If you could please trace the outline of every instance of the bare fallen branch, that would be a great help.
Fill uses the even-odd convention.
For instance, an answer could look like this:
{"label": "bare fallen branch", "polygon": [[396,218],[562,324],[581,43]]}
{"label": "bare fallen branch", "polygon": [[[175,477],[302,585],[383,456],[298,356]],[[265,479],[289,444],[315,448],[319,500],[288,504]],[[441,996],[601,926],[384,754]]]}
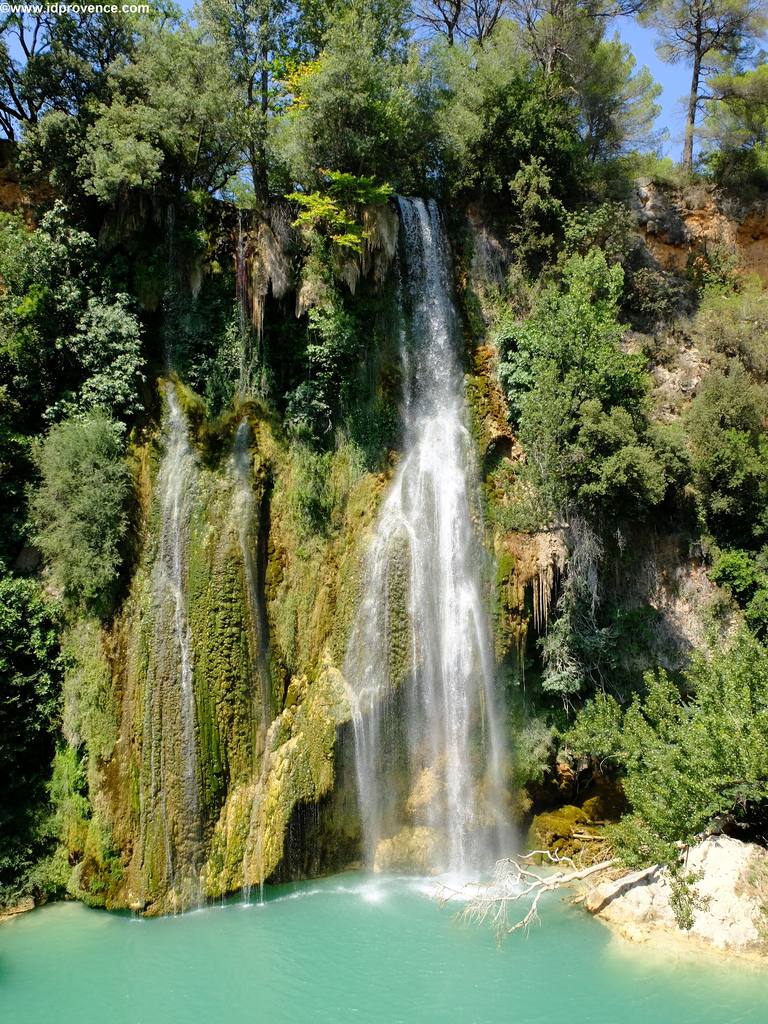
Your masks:
{"label": "bare fallen branch", "polygon": [[[547,893],[571,886],[612,867],[618,862],[613,857],[582,868],[577,867],[571,858],[558,856],[547,850],[536,850],[516,858],[503,859],[497,863],[493,880],[484,885],[465,886],[463,890],[451,890],[445,886],[440,898],[445,901],[458,897],[469,898],[460,916],[463,921],[479,924],[491,920],[500,941],[504,935],[527,928],[537,920],[540,900]],[[541,857],[559,870],[536,870],[527,863]],[[529,902],[527,910],[515,920],[510,921],[510,912],[512,905]]]}

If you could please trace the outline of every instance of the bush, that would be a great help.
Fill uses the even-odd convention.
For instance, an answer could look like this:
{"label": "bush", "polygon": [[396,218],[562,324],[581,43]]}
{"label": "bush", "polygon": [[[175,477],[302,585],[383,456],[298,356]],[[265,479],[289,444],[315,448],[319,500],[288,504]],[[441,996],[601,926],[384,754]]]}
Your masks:
{"label": "bush", "polygon": [[116,594],[118,575],[122,560],[122,546],[129,524],[130,473],[124,456],[122,428],[100,412],[82,418],[67,420],[53,427],[35,452],[35,460],[41,476],[40,486],[32,496],[30,513],[35,532],[34,538],[64,595],[72,604],[106,614]]}
{"label": "bush", "polygon": [[35,581],[11,576],[0,565],[0,775],[3,779],[3,796],[0,802],[0,905],[13,902],[28,891],[27,877],[36,859],[46,852],[52,838],[47,828],[47,796],[45,787],[54,751],[54,738],[60,711],[61,661],[59,647],[57,609],[45,603],[39,586]]}
{"label": "bush", "polygon": [[699,393],[691,405],[686,419],[692,454],[691,462],[700,515],[703,524],[719,543],[748,548],[765,535],[768,528],[766,505],[768,498],[768,441],[763,430],[767,399],[765,389],[751,380],[741,364],[733,361],[725,372],[713,371],[707,376]]}
{"label": "bush", "polygon": [[619,265],[609,266],[604,252],[593,248],[584,255],[574,254],[564,263],[562,286],[552,286],[541,296],[528,320],[502,323],[496,337],[502,354],[499,372],[527,459],[523,482],[537,494],[543,523],[576,510],[594,516],[639,515],[662,501],[672,478],[680,469],[682,459],[669,439],[649,430],[646,412],[649,383],[644,356],[624,354],[620,346],[623,329],[617,317],[624,273]]}
{"label": "bush", "polygon": [[710,293],[705,296],[690,328],[693,339],[705,354],[724,356],[729,359],[738,359],[750,373],[764,380],[768,377],[768,298],[758,282],[750,282],[746,287],[735,293]]}
{"label": "bush", "polygon": [[768,800],[768,649],[746,630],[739,635],[728,650],[716,649],[695,655],[684,678],[693,697],[687,700],[663,669],[646,677],[647,694],[636,696],[624,714],[611,696],[599,695],[583,709],[565,740],[575,753],[614,758],[624,773],[624,789],[632,811],[611,833],[620,857],[631,867],[657,862],[677,864],[679,843],[688,844],[715,827],[746,825],[764,813]]}

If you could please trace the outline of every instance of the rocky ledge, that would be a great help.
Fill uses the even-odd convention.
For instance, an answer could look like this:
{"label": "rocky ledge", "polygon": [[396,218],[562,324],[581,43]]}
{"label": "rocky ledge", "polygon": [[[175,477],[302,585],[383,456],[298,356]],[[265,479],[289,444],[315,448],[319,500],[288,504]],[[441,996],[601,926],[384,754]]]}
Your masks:
{"label": "rocky ledge", "polygon": [[696,878],[697,907],[690,930],[679,929],[672,906],[670,881],[666,869],[656,866],[624,875],[616,879],[600,882],[590,889],[584,900],[587,909],[627,939],[642,942],[672,940],[694,948],[703,948],[742,956],[768,958],[768,850],[756,845],[721,836],[708,838],[688,851],[685,870]]}

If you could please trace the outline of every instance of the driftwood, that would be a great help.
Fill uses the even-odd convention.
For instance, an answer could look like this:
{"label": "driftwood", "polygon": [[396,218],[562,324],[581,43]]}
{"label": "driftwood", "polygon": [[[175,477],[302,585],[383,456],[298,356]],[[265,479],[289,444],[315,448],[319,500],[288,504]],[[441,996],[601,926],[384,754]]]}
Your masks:
{"label": "driftwood", "polygon": [[[508,858],[497,862],[493,880],[485,885],[474,884],[459,890],[443,887],[439,898],[444,902],[458,898],[469,898],[459,917],[465,921],[479,924],[491,920],[500,941],[506,935],[521,929],[528,929],[538,918],[539,903],[543,895],[572,885],[615,866],[618,861],[613,857],[582,868],[577,867],[571,858],[558,856],[547,850],[536,850],[516,858]],[[534,870],[530,863],[539,856],[558,870]],[[516,919],[511,920],[511,908],[518,903],[529,902],[528,910]]]}

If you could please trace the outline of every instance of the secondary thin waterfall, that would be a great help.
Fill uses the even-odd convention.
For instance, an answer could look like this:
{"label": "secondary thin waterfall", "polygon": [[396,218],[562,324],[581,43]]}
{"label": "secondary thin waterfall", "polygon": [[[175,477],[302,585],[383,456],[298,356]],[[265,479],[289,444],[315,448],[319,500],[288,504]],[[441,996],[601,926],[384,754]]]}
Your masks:
{"label": "secondary thin waterfall", "polygon": [[504,744],[495,695],[491,639],[482,590],[482,550],[478,534],[477,482],[458,351],[460,328],[451,295],[451,269],[445,235],[436,204],[415,199],[400,199],[401,293],[403,312],[400,346],[403,381],[404,454],[380,513],[365,568],[363,596],[350,637],[345,668],[358,704],[353,713],[357,778],[367,859],[374,866],[381,841],[408,830],[427,838],[429,867],[460,872],[481,866],[496,855],[505,818],[502,811]]}
{"label": "secondary thin waterfall", "polygon": [[164,451],[157,477],[158,511],[160,522],[159,543],[151,576],[151,591],[154,621],[154,643],[147,676],[148,693],[145,699],[144,745],[149,757],[149,793],[143,793],[141,811],[142,850],[145,861],[160,844],[164,852],[165,865],[154,864],[153,871],[163,870],[174,891],[194,889],[201,842],[201,833],[191,635],[186,600],[186,554],[189,537],[189,522],[198,476],[197,461],[190,445],[186,420],[173,384],[168,384],[165,395]]}

